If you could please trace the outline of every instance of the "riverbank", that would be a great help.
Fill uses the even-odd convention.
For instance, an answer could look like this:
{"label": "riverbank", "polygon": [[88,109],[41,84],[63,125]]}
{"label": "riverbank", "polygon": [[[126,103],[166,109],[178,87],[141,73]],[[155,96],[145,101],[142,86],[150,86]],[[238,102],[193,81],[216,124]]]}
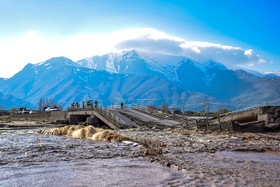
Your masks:
{"label": "riverbank", "polygon": [[11,130],[26,129],[30,129],[44,127],[50,128],[61,127],[65,125],[66,124],[59,124],[47,123],[39,121],[7,121],[9,122],[4,121],[0,122],[0,130]]}

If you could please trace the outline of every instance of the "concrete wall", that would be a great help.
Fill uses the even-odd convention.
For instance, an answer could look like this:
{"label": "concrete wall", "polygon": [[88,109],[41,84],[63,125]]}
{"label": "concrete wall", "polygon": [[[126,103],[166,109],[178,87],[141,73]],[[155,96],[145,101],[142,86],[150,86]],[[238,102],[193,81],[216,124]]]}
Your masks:
{"label": "concrete wall", "polygon": [[220,128],[225,129],[231,129],[235,131],[248,132],[256,132],[271,131],[275,131],[280,130],[280,107],[278,106],[265,106],[267,107],[262,107],[255,109],[238,113],[232,114],[228,114],[227,116],[223,116],[219,119],[221,120],[215,119],[209,120],[208,127],[205,120],[198,121],[198,125],[200,129],[216,130]]}
{"label": "concrete wall", "polygon": [[230,121],[226,122],[218,123],[218,119],[217,121],[216,118],[214,123],[211,123],[214,121],[209,120],[208,125],[206,120],[200,120],[196,122],[194,121],[189,122],[188,124],[188,128],[191,130],[195,129],[197,128],[201,130],[216,131],[232,131],[233,129],[232,122]]}
{"label": "concrete wall", "polygon": [[233,131],[244,132],[250,132],[255,133],[264,132],[265,130],[265,122],[263,121],[258,121],[256,122],[250,122],[245,124],[241,124],[233,122]]}
{"label": "concrete wall", "polygon": [[230,114],[227,116],[223,116],[220,120],[221,122],[234,121],[245,121],[247,120],[250,121],[252,117],[253,118],[256,120],[257,120],[257,117],[260,113],[261,115],[262,110],[259,108],[251,110],[250,110],[238,113]]}
{"label": "concrete wall", "polygon": [[81,122],[86,122],[88,117],[90,117],[90,115],[71,115],[69,119],[69,124],[74,125],[76,125],[80,123]]}

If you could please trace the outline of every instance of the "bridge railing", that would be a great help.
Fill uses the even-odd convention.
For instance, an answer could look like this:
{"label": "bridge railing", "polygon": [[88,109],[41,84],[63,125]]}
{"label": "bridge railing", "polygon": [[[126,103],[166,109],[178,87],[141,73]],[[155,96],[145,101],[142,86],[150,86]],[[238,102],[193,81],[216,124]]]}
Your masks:
{"label": "bridge railing", "polygon": [[144,106],[133,104],[131,108],[141,111],[145,113],[147,113],[163,119],[171,119],[184,120],[188,120],[187,116],[185,116],[177,114],[172,114],[164,112],[163,111],[154,109]]}
{"label": "bridge railing", "polygon": [[113,113],[108,110],[108,109],[101,106],[96,106],[98,107],[94,108],[97,112],[98,110],[98,113],[110,121],[118,126],[121,125],[126,125],[126,123],[119,117]]}
{"label": "bridge railing", "polygon": [[[187,122],[185,121],[193,122],[191,121],[201,120],[205,119],[204,120],[212,118],[213,117],[205,117],[207,116],[200,117],[194,116],[196,117],[183,115],[172,113],[170,113],[164,112],[160,110],[150,108],[146,106],[143,106],[139,104],[128,104],[123,106],[124,110],[125,109],[127,108],[137,110],[150,115],[163,119],[167,119],[179,121],[183,123]],[[122,107],[119,105],[112,105],[111,107],[115,109],[119,109]]]}
{"label": "bridge railing", "polygon": [[157,110],[144,106],[142,106],[138,104],[136,105],[137,104],[132,104],[132,107],[130,108],[141,111],[145,113],[149,113],[147,114],[152,115],[160,118],[167,119],[171,116],[167,113],[165,113],[161,111]]}
{"label": "bridge railing", "polygon": [[[151,115],[153,115],[157,117],[164,118],[169,118],[170,116],[170,114],[162,112],[162,111],[152,109],[148,107],[142,106],[138,104],[127,104],[122,106],[123,109],[133,109],[141,111],[145,113],[147,113]],[[111,108],[114,109],[121,109],[121,106],[119,105],[111,105]]]}

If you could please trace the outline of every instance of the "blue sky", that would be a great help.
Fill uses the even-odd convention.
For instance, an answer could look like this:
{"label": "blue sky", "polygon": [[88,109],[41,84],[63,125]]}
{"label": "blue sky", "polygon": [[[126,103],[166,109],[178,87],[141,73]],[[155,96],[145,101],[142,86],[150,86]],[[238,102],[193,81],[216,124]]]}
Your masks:
{"label": "blue sky", "polygon": [[[111,45],[105,38],[115,38],[111,35],[119,36],[120,32],[124,35],[124,31],[133,29],[150,28],[168,35],[162,38],[174,41],[180,46],[186,41],[206,42],[211,43],[210,48],[205,49],[205,44],[190,44],[193,50],[199,49],[200,54],[210,54],[211,59],[216,57],[209,52],[213,50],[213,46],[218,49],[222,48],[228,55],[229,48],[215,45],[238,47],[241,49],[234,49],[233,53],[246,53],[249,60],[245,61],[242,57],[229,61],[225,64],[234,66],[239,66],[264,72],[275,71],[280,71],[280,36],[280,5],[279,1],[243,0],[226,1],[222,0],[200,1],[185,1],[168,0],[164,1],[148,0],[125,0],[98,1],[88,0],[10,0],[0,0],[0,48],[2,56],[0,52],[0,77],[10,77],[27,63],[35,63],[55,55],[64,55],[74,60],[102,53],[101,49],[86,50],[80,51],[74,47],[66,50],[67,44],[78,45],[90,47],[77,40],[88,40],[100,44],[104,39],[106,44]],[[53,45],[58,46],[65,49],[64,51],[52,51]],[[225,60],[233,56],[218,56],[216,60]],[[17,69],[8,66],[7,61],[14,66],[18,62]],[[158,33],[153,31],[153,39],[157,40]],[[149,30],[140,30],[139,32],[151,34]],[[104,53],[107,52],[106,45],[103,45]],[[76,50],[79,55],[71,56]],[[195,58],[191,53],[183,53]],[[234,60],[243,59],[235,64]],[[124,37],[123,40],[133,40]],[[43,48],[42,43],[49,48]],[[19,54],[14,58],[12,54]],[[27,41],[32,37],[32,42]],[[114,48],[108,45],[108,49]],[[180,39],[185,40],[180,43]],[[25,47],[24,42],[28,43]]]}

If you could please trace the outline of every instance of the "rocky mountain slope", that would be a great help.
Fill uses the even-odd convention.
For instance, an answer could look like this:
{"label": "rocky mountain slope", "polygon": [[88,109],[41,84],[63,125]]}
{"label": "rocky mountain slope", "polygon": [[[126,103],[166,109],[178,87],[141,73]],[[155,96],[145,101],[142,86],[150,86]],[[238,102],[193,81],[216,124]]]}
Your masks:
{"label": "rocky mountain slope", "polygon": [[68,107],[70,103],[89,99],[96,100],[103,105],[111,105],[114,99],[115,104],[123,101],[127,103],[151,104],[160,105],[165,102],[172,106],[181,108],[184,103],[187,110],[202,110],[201,103],[205,101],[210,101],[210,110],[215,110],[222,107],[240,108],[257,104],[265,104],[266,100],[272,104],[276,104],[280,102],[279,91],[280,79],[276,78],[263,77],[259,77],[243,70],[230,70],[222,64],[212,60],[197,62],[186,57],[165,55],[152,53],[150,54],[132,50],[119,53],[112,53],[101,56],[95,56],[75,62],[65,57],[57,57],[38,64],[29,64],[25,66],[23,70],[19,72],[11,78],[6,80],[0,78],[0,92],[6,95],[12,95],[20,99],[25,100],[35,105],[39,102],[40,98],[51,98],[59,102],[63,102],[64,108]]}
{"label": "rocky mountain slope", "polygon": [[0,105],[5,107],[4,108],[5,110],[8,109],[15,107],[18,107],[23,106],[29,108],[34,108],[32,109],[36,108],[36,106],[32,104],[31,103],[21,99],[15,97],[11,95],[4,95],[4,94],[0,92]]}
{"label": "rocky mountain slope", "polygon": [[[82,66],[98,70],[123,74],[147,74],[163,78],[173,83],[184,90],[203,93],[210,96],[214,97],[223,102],[231,104],[238,108],[256,104],[263,104],[267,101],[273,104],[276,104],[280,102],[278,89],[277,85],[279,84],[280,80],[276,75],[266,75],[259,73],[259,77],[255,72],[240,70],[230,70],[221,63],[212,60],[197,62],[186,57],[144,53],[133,50],[131,51],[124,51],[120,53],[112,53],[102,56],[96,56],[78,61],[77,63]],[[141,66],[136,66],[137,64],[141,64]],[[265,84],[265,90],[263,88]]]}
{"label": "rocky mountain slope", "polygon": [[207,100],[218,102],[215,98],[209,97],[204,94],[186,91],[167,80],[156,76],[144,74],[124,74],[112,73],[100,70],[99,71],[83,67],[64,57],[59,57],[57,58],[53,58],[42,63],[33,65],[33,64],[26,65],[24,69],[8,80],[1,87],[1,91],[6,94],[11,94],[19,98],[23,99],[32,103],[37,104],[40,98],[51,98],[59,102],[63,102],[64,107],[68,107],[73,102],[79,102],[91,99],[96,100],[103,105],[111,105],[114,99],[115,104],[119,104],[122,100],[127,103],[152,104],[160,105],[165,102],[171,105],[177,106],[185,103],[194,109],[201,108],[200,101]]}

